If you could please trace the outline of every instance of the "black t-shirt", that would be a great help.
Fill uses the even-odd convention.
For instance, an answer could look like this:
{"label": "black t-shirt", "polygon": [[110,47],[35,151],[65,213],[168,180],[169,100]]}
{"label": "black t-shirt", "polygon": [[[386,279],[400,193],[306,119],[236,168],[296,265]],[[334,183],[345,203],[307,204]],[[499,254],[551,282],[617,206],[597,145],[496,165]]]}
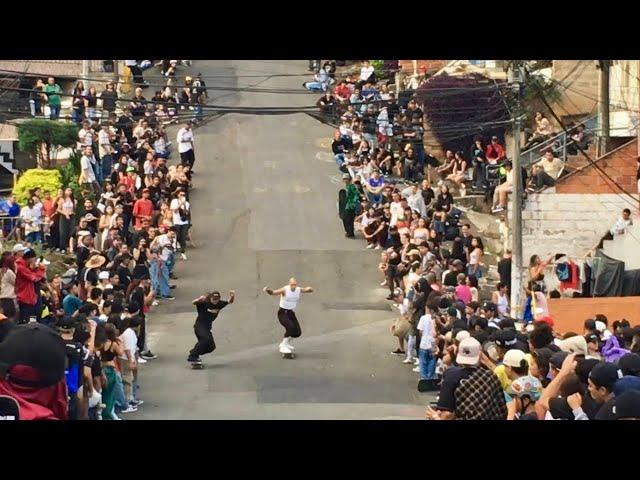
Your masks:
{"label": "black t-shirt", "polygon": [[489,332],[488,332],[484,330],[478,330],[471,333],[471,336],[474,338],[482,345],[488,341],[489,341],[490,336]]}
{"label": "black t-shirt", "polygon": [[119,117],[116,124],[116,129],[121,130],[126,138],[131,142],[132,137],[133,127],[133,120],[131,117],[123,115],[123,116]]}
{"label": "black t-shirt", "polygon": [[100,98],[102,99],[103,109],[111,112],[115,110],[116,108],[117,93],[113,90],[110,91],[105,89],[102,93]]}
{"label": "black t-shirt", "polygon": [[334,155],[341,153],[343,153],[346,147],[346,143],[342,138],[339,140],[333,140],[331,147]]}
{"label": "black t-shirt", "polygon": [[144,297],[145,297],[143,288],[139,286],[134,289],[131,293],[130,298],[130,302],[136,302],[140,307],[140,311],[138,315],[142,318],[145,316],[143,312],[144,306]]}
{"label": "black t-shirt", "polygon": [[497,268],[500,278],[500,282],[508,286],[511,284],[511,258],[502,258],[498,263]]}
{"label": "black t-shirt", "polygon": [[91,283],[92,286],[97,286],[99,281],[98,274],[96,269],[89,269],[83,268],[81,271],[83,285],[85,281]]}
{"label": "black t-shirt", "polygon": [[451,286],[456,287],[458,284],[457,280],[457,276],[460,272],[452,270],[445,275],[443,280],[443,284],[446,286]]}
{"label": "black t-shirt", "polygon": [[471,368],[464,368],[456,366],[452,366],[444,372],[442,383],[437,403],[437,408],[453,412],[456,406],[455,396],[455,392],[462,380],[469,378],[474,373],[475,369]]}
{"label": "black t-shirt", "polygon": [[123,194],[119,193],[115,196],[119,203],[123,205],[123,213],[127,214],[132,215],[133,211],[133,207],[134,201],[133,197],[129,191],[127,191]]}
{"label": "black t-shirt", "polygon": [[80,245],[76,250],[76,262],[79,270],[85,269],[84,268],[85,264],[88,259],[89,259],[90,255],[90,251],[86,246],[82,245]]}
{"label": "black t-shirt", "polygon": [[205,325],[206,327],[210,329],[214,320],[216,319],[220,311],[228,305],[228,301],[220,300],[215,304],[208,301],[196,304],[196,307],[198,315],[195,323],[200,323]]}
{"label": "black t-shirt", "polygon": [[[596,404],[594,400],[588,395],[584,396],[582,409],[587,415],[590,419],[601,420],[616,420],[616,417],[613,411],[614,403],[614,399],[609,400],[600,406]],[[589,401],[588,406],[586,400],[588,399]]]}
{"label": "black t-shirt", "polygon": [[428,189],[424,189],[421,191],[422,195],[425,205],[429,205],[435,197],[435,195],[432,189],[430,188],[426,188]]}
{"label": "black t-shirt", "polygon": [[91,367],[92,376],[93,378],[97,378],[101,377],[102,373],[101,362],[99,358],[94,356],[93,361]]}

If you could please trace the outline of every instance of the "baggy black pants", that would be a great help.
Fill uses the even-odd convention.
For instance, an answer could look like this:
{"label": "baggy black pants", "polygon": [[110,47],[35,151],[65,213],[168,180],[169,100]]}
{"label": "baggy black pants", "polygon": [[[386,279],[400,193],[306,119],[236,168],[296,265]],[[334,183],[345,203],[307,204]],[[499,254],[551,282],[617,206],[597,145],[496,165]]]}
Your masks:
{"label": "baggy black pants", "polygon": [[353,237],[355,233],[354,230],[354,222],[356,215],[356,210],[346,209],[345,208],[342,219],[345,232],[349,237]]}
{"label": "baggy black pants", "polygon": [[301,329],[298,321],[294,311],[292,310],[288,310],[280,307],[277,313],[278,319],[280,323],[285,329],[285,333],[284,337],[288,337],[297,338],[301,336]]}
{"label": "baggy black pants", "polygon": [[216,347],[211,330],[207,326],[197,320],[194,326],[194,332],[197,338],[197,342],[189,354],[189,361],[196,360],[201,355],[213,352]]}

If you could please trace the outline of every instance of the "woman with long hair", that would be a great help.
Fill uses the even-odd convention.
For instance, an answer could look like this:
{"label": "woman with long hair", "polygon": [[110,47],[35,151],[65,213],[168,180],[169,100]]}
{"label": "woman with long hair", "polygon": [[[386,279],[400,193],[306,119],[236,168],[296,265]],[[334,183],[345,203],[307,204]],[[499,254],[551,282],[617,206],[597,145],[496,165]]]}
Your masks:
{"label": "woman with long hair", "polygon": [[98,241],[98,248],[102,251],[104,248],[104,243],[107,238],[109,233],[109,229],[113,227],[115,222],[114,215],[114,208],[112,203],[108,203],[105,208],[104,213],[100,217],[98,227],[99,232]]}
{"label": "woman with long hair", "polygon": [[459,151],[455,153],[455,159],[452,172],[448,177],[447,175],[447,180],[451,181],[460,188],[462,188],[468,167],[468,163],[464,156],[463,151]]}
{"label": "woman with long hair", "polygon": [[84,101],[87,114],[87,117],[92,120],[97,119],[97,99],[98,99],[96,87],[91,85],[86,93]]}
{"label": "woman with long hair", "polygon": [[472,275],[478,278],[482,277],[481,264],[481,259],[484,254],[484,248],[482,240],[478,237],[473,237],[469,251],[468,260],[468,275]]}
{"label": "woman with long hair", "polygon": [[471,291],[472,297],[472,301],[474,302],[478,302],[479,300],[478,280],[476,276],[472,275],[468,275],[466,279],[467,284],[469,287]]}
{"label": "woman with long hair", "polygon": [[11,252],[3,252],[0,258],[0,306],[5,316],[10,320],[14,321],[17,313],[17,302],[15,288],[16,273],[15,258]]}
{"label": "woman with long hair", "polygon": [[57,212],[59,215],[59,247],[63,253],[69,247],[69,242],[72,229],[74,225],[76,202],[71,188],[65,188],[63,195],[58,201]]}
{"label": "woman with long hair", "polygon": [[145,237],[139,239],[138,245],[135,246],[133,250],[133,257],[135,261],[135,266],[133,272],[133,276],[136,278],[144,278],[149,277],[149,261],[152,257],[147,241]]}
{"label": "woman with long hair", "polygon": [[106,379],[105,385],[102,390],[102,400],[105,406],[103,412],[103,420],[118,420],[115,410],[117,378],[116,368],[116,358],[124,356],[125,354],[122,342],[119,338],[119,333],[115,325],[111,323],[107,323],[104,328],[105,330],[105,339],[96,339],[97,347],[102,364],[102,369]]}
{"label": "woman with long hair", "polygon": [[73,121],[79,124],[84,120],[85,106],[85,90],[84,85],[82,81],[78,81],[75,86],[72,95],[73,95],[72,102],[72,117]]}

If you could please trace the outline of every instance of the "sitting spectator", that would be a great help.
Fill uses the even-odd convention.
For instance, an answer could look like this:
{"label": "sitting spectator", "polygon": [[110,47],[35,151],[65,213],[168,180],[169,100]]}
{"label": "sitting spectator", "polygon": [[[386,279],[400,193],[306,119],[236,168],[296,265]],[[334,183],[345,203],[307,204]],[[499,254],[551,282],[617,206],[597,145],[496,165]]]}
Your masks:
{"label": "sitting spectator", "polygon": [[487,160],[490,164],[494,164],[501,163],[506,157],[506,153],[504,148],[499,142],[498,137],[492,136],[490,144],[486,147],[484,152]]}
{"label": "sitting spectator", "polygon": [[494,189],[492,213],[498,213],[504,210],[507,205],[508,194],[513,192],[514,170],[513,172],[512,162],[508,161],[503,165],[506,171],[505,181]]}
{"label": "sitting spectator", "polygon": [[549,138],[552,133],[552,129],[550,123],[543,113],[539,112],[536,112],[535,117],[535,121],[536,127],[532,134],[529,138],[526,144],[524,145],[523,150],[527,150],[538,144],[543,142]]}
{"label": "sitting spectator", "polygon": [[562,161],[554,156],[554,152],[548,149],[545,153],[543,158],[533,166],[530,191],[536,191],[548,186],[554,186],[559,177],[564,165]]}

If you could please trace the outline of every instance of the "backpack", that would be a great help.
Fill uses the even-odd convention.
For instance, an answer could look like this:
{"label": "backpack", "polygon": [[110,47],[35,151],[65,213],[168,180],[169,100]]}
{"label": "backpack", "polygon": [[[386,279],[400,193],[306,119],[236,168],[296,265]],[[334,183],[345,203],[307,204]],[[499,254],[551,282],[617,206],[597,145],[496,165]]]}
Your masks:
{"label": "backpack", "polygon": [[556,274],[559,280],[565,282],[570,280],[571,279],[571,275],[569,267],[570,266],[566,263],[558,263],[555,268]]}

